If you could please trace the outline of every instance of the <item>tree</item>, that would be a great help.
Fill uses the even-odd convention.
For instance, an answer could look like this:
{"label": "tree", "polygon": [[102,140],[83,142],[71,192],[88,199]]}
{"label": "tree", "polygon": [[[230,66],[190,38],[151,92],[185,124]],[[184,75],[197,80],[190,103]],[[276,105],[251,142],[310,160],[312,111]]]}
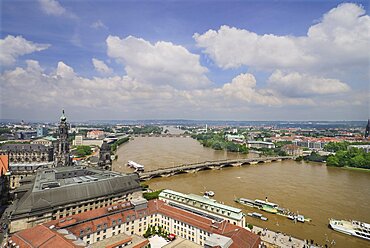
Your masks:
{"label": "tree", "polygon": [[327,162],[326,161],[327,165],[332,166],[339,166],[339,160],[337,156],[331,155],[329,157],[328,155]]}
{"label": "tree", "polygon": [[348,142],[329,142],[329,143],[325,145],[324,150],[327,151],[332,152],[343,151],[347,150],[347,148],[349,144]]}
{"label": "tree", "polygon": [[212,148],[216,150],[222,150],[223,149],[221,143],[217,142],[212,144]]}
{"label": "tree", "polygon": [[92,147],[88,146],[80,145],[82,146],[77,146],[76,150],[75,151],[76,156],[80,157],[84,157],[89,155],[92,154],[91,148]]}

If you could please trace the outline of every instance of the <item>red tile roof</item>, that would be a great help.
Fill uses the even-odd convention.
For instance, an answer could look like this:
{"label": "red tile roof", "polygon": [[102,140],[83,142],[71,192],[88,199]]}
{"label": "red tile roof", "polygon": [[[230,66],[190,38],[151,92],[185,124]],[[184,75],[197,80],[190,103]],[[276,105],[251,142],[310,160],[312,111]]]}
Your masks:
{"label": "red tile roof", "polygon": [[144,240],[144,241],[132,247],[135,248],[140,248],[144,247],[150,243],[149,240]]}
{"label": "red tile roof", "polygon": [[232,248],[242,247],[249,248],[257,248],[261,241],[259,236],[250,232],[245,229],[227,222],[226,220],[219,223],[217,222],[212,223],[212,220],[201,216],[196,215],[186,211],[170,206],[159,200],[153,200],[148,202],[148,207],[150,211],[157,212],[179,221],[183,222],[201,229],[210,233],[214,233],[230,237],[233,241]]}
{"label": "red tile roof", "polygon": [[[136,210],[119,207],[120,211],[110,211],[107,209],[112,209],[112,206],[96,209],[78,214],[65,218],[62,223],[58,220],[54,220],[44,224],[45,230],[51,230],[47,228],[53,225],[58,226],[62,225],[66,229],[75,235],[80,237],[81,231],[83,231],[82,236],[97,231],[97,226],[101,225],[100,229],[104,229],[104,225],[106,222],[108,228],[112,226],[114,220],[118,223],[119,217],[123,223],[146,216],[159,213],[166,216],[211,233],[215,233],[229,237],[233,240],[232,248],[240,247],[251,248],[257,248],[261,240],[259,236],[250,232],[243,228],[229,223],[225,220],[221,222],[215,222],[208,218],[203,217],[184,210],[179,209],[168,205],[164,202],[160,200],[152,200],[148,202],[148,208],[137,211]],[[28,230],[27,229],[29,237],[26,237],[25,240],[31,239],[32,240],[40,235],[36,232]],[[113,205],[114,206],[121,206],[122,203]],[[69,227],[68,224],[75,224]],[[75,223],[82,222],[79,224]]]}
{"label": "red tile roof", "polygon": [[8,155],[0,155],[0,176],[3,176],[7,171],[8,173],[9,167],[9,159]]}
{"label": "red tile roof", "polygon": [[133,239],[130,237],[127,238],[122,240],[111,245],[106,246],[106,248],[110,248],[117,247],[121,245],[125,245],[124,244],[129,242]]}
{"label": "red tile roof", "polygon": [[56,230],[53,230],[43,225],[39,225],[16,233],[11,236],[11,240],[19,246],[19,248],[34,248],[32,247],[45,248],[49,247],[58,248],[65,248],[80,247],[84,246],[78,246],[72,243],[74,240],[69,240],[65,238],[62,234],[57,233]]}

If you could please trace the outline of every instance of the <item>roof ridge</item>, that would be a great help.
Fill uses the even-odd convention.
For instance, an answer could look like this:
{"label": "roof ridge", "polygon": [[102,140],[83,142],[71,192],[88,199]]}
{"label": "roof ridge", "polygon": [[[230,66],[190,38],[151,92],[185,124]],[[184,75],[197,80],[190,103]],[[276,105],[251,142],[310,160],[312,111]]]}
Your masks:
{"label": "roof ridge", "polygon": [[35,247],[36,248],[38,248],[34,246],[28,242],[24,239],[23,238],[22,236],[18,235],[18,233],[15,233],[14,236],[18,237],[20,239],[25,243],[28,244],[31,248]]}

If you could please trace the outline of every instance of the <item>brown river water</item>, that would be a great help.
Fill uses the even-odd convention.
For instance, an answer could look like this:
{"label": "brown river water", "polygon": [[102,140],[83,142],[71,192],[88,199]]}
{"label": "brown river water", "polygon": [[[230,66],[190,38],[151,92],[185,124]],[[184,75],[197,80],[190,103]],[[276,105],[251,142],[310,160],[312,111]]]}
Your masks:
{"label": "brown river water", "polygon": [[[282,216],[261,212],[264,216],[268,217],[268,221],[262,221],[247,216],[247,222],[276,231],[280,231],[302,239],[312,239],[323,246],[327,240],[336,242],[335,247],[370,247],[370,242],[365,240],[336,232],[328,228],[328,218],[361,220],[370,224],[370,172],[359,171],[327,167],[323,164],[288,161],[277,162],[216,170],[202,171],[192,174],[183,174],[165,178],[157,178],[147,181],[151,189],[171,189],[185,193],[191,193],[200,194],[206,190],[211,190],[215,192],[215,200],[243,209],[244,213],[261,211],[234,202],[235,197],[242,197],[250,199],[264,199],[268,196],[268,200],[312,219],[311,223],[295,223]],[[113,164],[114,170],[122,172],[133,172],[126,165],[129,159],[144,165],[146,171],[158,168],[175,166],[180,164],[212,160],[231,159],[255,156],[254,154],[247,155],[213,150],[209,148],[205,148],[195,140],[188,138],[138,137],[121,146],[117,152],[118,158]]]}

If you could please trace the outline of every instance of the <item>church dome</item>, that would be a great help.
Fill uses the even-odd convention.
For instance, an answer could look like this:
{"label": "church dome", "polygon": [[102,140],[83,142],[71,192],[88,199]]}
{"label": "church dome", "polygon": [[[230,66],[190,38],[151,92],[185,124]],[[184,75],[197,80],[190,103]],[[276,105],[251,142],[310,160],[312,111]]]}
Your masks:
{"label": "church dome", "polygon": [[61,115],[60,120],[64,122],[65,120],[66,122],[66,117],[63,109],[62,113],[62,117]]}

